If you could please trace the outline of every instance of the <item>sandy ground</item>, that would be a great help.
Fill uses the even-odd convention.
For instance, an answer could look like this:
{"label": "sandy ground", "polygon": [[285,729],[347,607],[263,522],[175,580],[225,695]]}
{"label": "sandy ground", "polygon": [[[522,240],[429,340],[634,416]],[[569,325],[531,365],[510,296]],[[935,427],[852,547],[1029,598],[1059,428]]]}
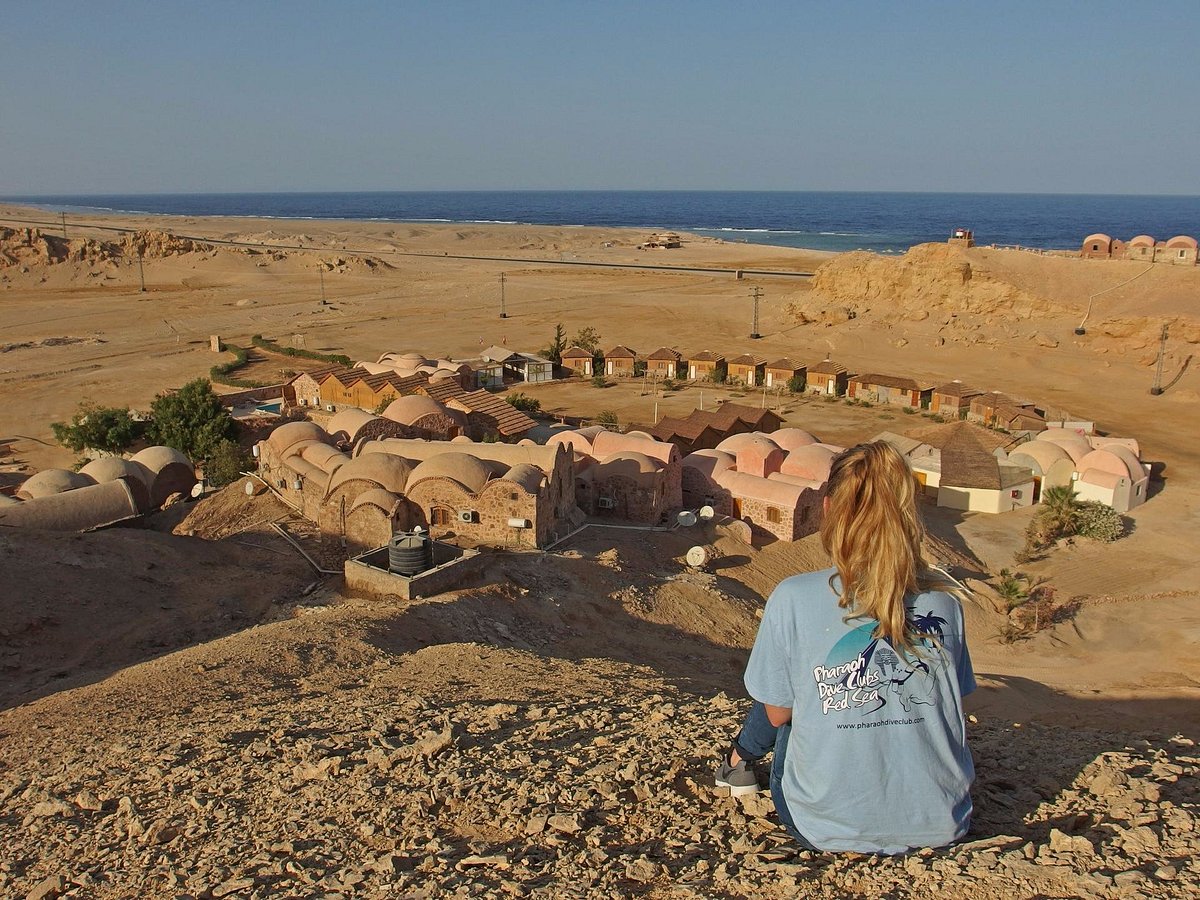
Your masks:
{"label": "sandy ground", "polygon": [[[676,251],[637,252],[644,235],[621,230],[133,218],[93,220],[214,238],[301,244],[307,249],[253,254],[230,248],[145,260],[146,293],[133,262],[0,268],[0,471],[14,479],[30,469],[72,462],[51,440],[48,422],[69,417],[81,399],[145,408],[156,392],[207,372],[221,357],[207,350],[210,333],[243,344],[253,332],[360,359],[395,349],[464,357],[491,343],[535,351],[549,342],[555,323],[598,329],[606,346],[622,342],[644,353],[660,345],[816,361],[829,353],[854,370],[908,373],[1030,396],[1142,443],[1143,457],[1156,463],[1155,495],[1132,515],[1133,533],[1112,546],[1076,544],[1026,568],[1082,604],[1077,619],[1020,644],[1003,644],[986,596],[968,620],[981,689],[973,700],[993,794],[1069,746],[1069,764],[1020,815],[993,804],[982,827],[1018,836],[1037,858],[1053,827],[1091,835],[1101,857],[1074,869],[1098,880],[1091,895],[1125,895],[1186,896],[1195,879],[1173,888],[1167,830],[1157,851],[1116,862],[1099,834],[1107,827],[1138,828],[1137,815],[1095,793],[1072,794],[1094,760],[1125,755],[1125,783],[1144,775],[1139,752],[1187,768],[1173,737],[1200,729],[1200,662],[1194,573],[1200,484],[1196,477],[1199,383],[1186,346],[1175,348],[1168,392],[1152,399],[1146,349],[1070,333],[1092,295],[1131,276],[1124,266],[1009,252],[973,250],[972,263],[1048,300],[1055,311],[1010,329],[978,315],[971,328],[993,328],[994,338],[975,343],[926,321],[886,321],[874,315],[799,325],[788,304],[822,302],[800,279],[572,267],[390,254],[386,251],[806,270],[827,261],[817,253],[697,240]],[[740,696],[739,672],[754,631],[753,611],[780,576],[821,564],[810,543],[743,550],[726,546],[726,566],[697,584],[661,561],[680,555],[674,538],[649,542],[595,539],[551,557],[501,563],[470,596],[452,595],[445,606],[406,613],[342,603],[325,588],[303,595],[312,575],[248,512],[215,507],[198,532],[222,541],[134,531],[35,540],[41,551],[5,535],[4,668],[7,680],[0,731],[22,743],[0,761],[1,828],[17,830],[35,804],[66,791],[32,762],[64,746],[139,745],[150,754],[190,753],[180,746],[152,748],[146,724],[161,713],[177,732],[205,719],[234,734],[256,700],[243,684],[258,684],[275,715],[285,715],[295,691],[346,692],[350,719],[376,702],[374,675],[355,688],[355,666],[376,667],[393,692],[428,692],[434,707],[450,714],[465,690],[483,699],[536,703],[540,691],[566,698],[636,682],[626,712],[640,718],[666,694],[688,716],[701,716],[720,691]],[[716,389],[693,386],[666,395],[632,382],[606,388],[566,383],[524,387],[549,411],[585,415],[613,409],[622,422],[643,424],[714,402]],[[980,579],[1010,563],[1026,516],[965,516],[929,508],[930,527],[963,576]],[[928,421],[891,411],[721,389],[723,397],[776,407],[793,423],[841,445]],[[202,883],[139,867],[131,858],[75,868],[120,873],[73,889],[76,896],[212,896],[238,873],[206,870]],[[1124,287],[1092,316],[1192,315],[1200,273],[1171,272]],[[788,895],[787,886],[751,880],[733,887],[661,848],[665,869],[596,882],[579,895],[655,890],[662,878],[692,871],[698,896]],[[86,824],[74,813],[22,826],[21,848],[33,847],[48,827],[65,857],[88,859],[69,836]],[[503,888],[457,875],[478,865],[431,850],[439,890]],[[30,889],[54,867],[23,850],[20,865],[0,870],[0,893]],[[145,712],[120,712],[94,737],[81,732],[93,708],[125,709],[130,696],[146,699]],[[635,830],[597,837],[629,866],[640,843]],[[569,865],[541,881],[535,867],[518,881],[527,889],[568,884]],[[1066,897],[1079,883],[1054,879],[1030,884],[1025,892]],[[750,289],[764,289],[759,341],[750,341]],[[865,881],[860,895],[903,894],[898,883]],[[746,813],[730,806],[711,827],[744,827]],[[386,265],[356,265],[345,249],[364,249]],[[108,779],[122,780],[119,754],[104,756]],[[133,598],[121,610],[111,607],[111,583]],[[499,273],[506,273],[506,320],[499,319]],[[684,766],[694,780],[707,763],[693,752]],[[96,809],[116,811],[123,783]],[[1034,329],[1059,341],[1051,348],[1027,338]],[[265,377],[278,363],[264,358],[252,377]],[[1011,871],[987,882],[1000,897]],[[317,264],[328,262],[323,305]],[[1131,751],[1121,734],[1151,742]],[[205,837],[210,856],[230,852]],[[533,686],[549,671],[559,686]],[[443,846],[469,840],[439,832]],[[1177,810],[1195,799],[1170,793]],[[321,725],[343,734],[351,721]],[[468,671],[477,655],[485,674]],[[1091,817],[1073,831],[1062,823]],[[273,823],[262,832],[285,840]]]}

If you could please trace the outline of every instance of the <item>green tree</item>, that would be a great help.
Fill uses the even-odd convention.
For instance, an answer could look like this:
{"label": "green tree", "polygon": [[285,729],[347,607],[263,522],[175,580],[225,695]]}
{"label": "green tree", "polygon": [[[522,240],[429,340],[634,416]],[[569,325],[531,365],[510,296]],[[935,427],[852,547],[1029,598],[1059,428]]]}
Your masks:
{"label": "green tree", "polygon": [[560,323],[555,325],[555,331],[554,338],[550,346],[542,350],[540,355],[550,360],[557,365],[560,365],[562,361],[562,352],[568,348],[566,341],[566,333],[563,325]]}
{"label": "green tree", "polygon": [[397,394],[389,392],[383,396],[378,404],[373,410],[373,414],[377,416],[383,415],[389,405],[397,399]]}
{"label": "green tree", "polygon": [[613,410],[604,410],[597,414],[596,418],[596,422],[601,425],[608,426],[614,426],[618,424],[618,416]]}
{"label": "green tree", "polygon": [[600,351],[600,335],[597,329],[590,326],[579,329],[571,340],[571,346],[576,346],[595,355]]}
{"label": "green tree", "polygon": [[222,440],[214,449],[205,462],[204,467],[205,478],[212,485],[220,487],[231,483],[252,466],[250,455],[233,440]]}
{"label": "green tree", "polygon": [[77,453],[90,449],[114,454],[122,452],[133,444],[141,435],[143,428],[142,424],[134,420],[128,408],[100,407],[88,402],[83,402],[69,423],[55,422],[50,425],[55,438],[59,443]]}
{"label": "green tree", "polygon": [[173,447],[195,461],[208,461],[222,442],[236,440],[237,426],[229,412],[221,403],[207,379],[199,378],[187,383],[177,391],[161,394],[153,401],[151,408],[152,422],[148,432],[149,439],[155,443]]}
{"label": "green tree", "polygon": [[787,387],[788,391],[794,394],[804,392],[807,386],[805,378],[801,376],[792,376],[787,383]]}
{"label": "green tree", "polygon": [[541,411],[541,405],[539,400],[520,392],[508,394],[505,398],[510,405],[519,410],[529,413],[535,413]]}
{"label": "green tree", "polygon": [[608,386],[607,378],[602,374],[594,374],[591,380],[592,387],[600,388],[604,388]]}

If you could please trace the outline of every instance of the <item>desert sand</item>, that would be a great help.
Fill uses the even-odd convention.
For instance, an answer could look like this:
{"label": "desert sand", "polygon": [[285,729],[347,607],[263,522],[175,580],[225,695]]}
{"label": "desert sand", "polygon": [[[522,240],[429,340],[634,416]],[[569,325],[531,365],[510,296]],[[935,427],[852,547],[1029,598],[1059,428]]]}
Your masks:
{"label": "desert sand", "polygon": [[[1198,890],[1195,741],[1200,735],[1200,616],[1194,575],[1200,387],[1191,357],[1200,338],[1200,271],[1158,267],[1132,281],[1137,265],[1012,251],[919,248],[900,260],[688,239],[680,250],[636,251],[645,233],[613,229],[97,216],[70,220],[210,240],[273,244],[278,250],[154,239],[144,245],[144,293],[135,256],[105,249],[119,234],[70,224],[71,258],[58,262],[3,241],[0,245],[0,372],[0,478],[73,461],[49,434],[83,400],[145,408],[155,395],[229,358],[208,350],[210,333],[243,345],[253,333],[365,360],[392,349],[465,357],[492,343],[535,351],[549,343],[556,322],[647,353],[660,345],[816,361],[828,354],[853,370],[908,374],[1025,396],[1112,433],[1136,437],[1157,471],[1153,497],[1132,513],[1133,532],[1113,545],[1075,544],[1023,569],[1081,601],[1076,618],[1019,644],[1002,643],[987,582],[1019,545],[1022,516],[960,516],[928,507],[932,552],[979,589],[967,612],[980,689],[970,706],[979,780],[971,844],[886,862],[790,854],[763,801],[716,799],[706,786],[711,758],[743,709],[740,673],[764,596],[783,575],[825,564],[814,540],[751,549],[720,542],[725,561],[712,575],[688,571],[678,535],[649,543],[594,531],[552,555],[513,554],[466,588],[412,609],[342,599],[260,523],[272,515],[228,494],[170,511],[149,531],[0,536],[5,581],[0,742],[0,894],[55,896],[377,896],[501,892],[517,896],[910,896],[1192,896]],[[612,408],[628,424],[712,403],[715,389],[695,386],[659,397],[632,383],[604,389],[574,382],[522,387],[549,411],[585,415]],[[790,423],[842,444],[924,422],[897,412],[750,393],[739,400],[777,405]],[[584,261],[728,268],[729,274],[560,266]],[[1151,397],[1161,324],[1170,323],[1161,397]],[[294,362],[262,356],[248,376],[269,381]],[[47,213],[0,207],[0,228],[16,228]],[[763,288],[759,341],[750,341],[750,287]],[[736,268],[816,272],[816,277],[732,276]],[[504,272],[507,319],[499,319],[499,273]]]}

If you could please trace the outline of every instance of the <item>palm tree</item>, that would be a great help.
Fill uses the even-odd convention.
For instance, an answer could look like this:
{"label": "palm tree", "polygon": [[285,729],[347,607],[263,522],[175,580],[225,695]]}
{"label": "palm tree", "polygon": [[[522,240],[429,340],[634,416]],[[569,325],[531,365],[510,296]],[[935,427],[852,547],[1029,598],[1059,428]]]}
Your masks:
{"label": "palm tree", "polygon": [[1071,484],[1048,487],[1042,493],[1041,501],[1042,509],[1039,515],[1043,520],[1051,540],[1073,533],[1079,505],[1076,499],[1076,492]]}

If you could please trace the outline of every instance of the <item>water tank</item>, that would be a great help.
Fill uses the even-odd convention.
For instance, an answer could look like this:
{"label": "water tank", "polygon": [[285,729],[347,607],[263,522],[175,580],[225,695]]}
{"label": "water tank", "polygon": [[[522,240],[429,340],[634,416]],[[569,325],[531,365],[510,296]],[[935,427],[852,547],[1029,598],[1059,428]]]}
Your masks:
{"label": "water tank", "polygon": [[432,567],[432,545],[424,533],[406,533],[402,532],[394,535],[388,545],[389,572],[406,576],[413,576]]}

